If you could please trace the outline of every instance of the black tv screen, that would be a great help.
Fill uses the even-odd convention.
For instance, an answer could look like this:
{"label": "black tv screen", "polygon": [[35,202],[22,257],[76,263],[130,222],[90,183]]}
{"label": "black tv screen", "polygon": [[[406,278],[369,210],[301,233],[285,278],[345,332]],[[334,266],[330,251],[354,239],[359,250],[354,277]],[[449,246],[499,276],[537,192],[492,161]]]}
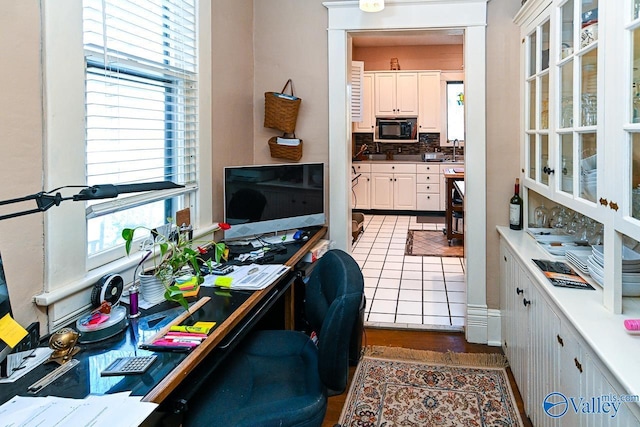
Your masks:
{"label": "black tv screen", "polygon": [[302,163],[295,164],[260,165],[227,167],[224,172],[225,221],[231,225],[230,229],[225,231],[225,239],[255,236],[275,232],[284,231],[325,224],[324,199],[324,163]]}

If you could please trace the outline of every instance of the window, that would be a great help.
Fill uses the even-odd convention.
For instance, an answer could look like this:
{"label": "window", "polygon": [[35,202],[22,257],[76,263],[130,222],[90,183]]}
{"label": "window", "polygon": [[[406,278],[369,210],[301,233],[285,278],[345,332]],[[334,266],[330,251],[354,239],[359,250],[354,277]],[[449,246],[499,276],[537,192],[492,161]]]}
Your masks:
{"label": "window", "polygon": [[193,204],[192,197],[197,187],[198,95],[197,67],[196,12],[195,0],[83,0],[83,39],[85,63],[86,158],[85,173],[87,185],[136,183],[168,180],[186,186],[181,190],[120,195],[117,199],[95,201],[86,207],[87,253],[89,257],[107,262],[122,255],[120,232],[124,227],[143,225],[151,228],[160,226],[179,209]]}
{"label": "window", "polygon": [[446,85],[447,113],[447,140],[450,142],[456,140],[463,142],[465,138],[464,104],[464,83],[459,81],[448,81]]}

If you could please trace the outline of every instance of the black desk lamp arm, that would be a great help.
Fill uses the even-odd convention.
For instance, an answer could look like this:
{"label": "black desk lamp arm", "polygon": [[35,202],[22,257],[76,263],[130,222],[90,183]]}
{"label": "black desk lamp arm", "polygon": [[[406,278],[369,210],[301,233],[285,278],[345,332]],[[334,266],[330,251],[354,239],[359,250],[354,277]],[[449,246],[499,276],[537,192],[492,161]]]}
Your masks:
{"label": "black desk lamp arm", "polygon": [[39,212],[43,212],[54,206],[58,206],[63,201],[72,199],[72,197],[63,197],[59,191],[54,194],[40,192],[35,194],[23,197],[1,201],[0,200],[0,205],[4,205],[28,201],[31,200],[35,200],[37,205],[37,209],[26,210],[4,215],[0,215],[0,220],[12,218]]}
{"label": "black desk lamp arm", "polygon": [[[115,198],[120,194],[183,188],[185,186],[176,184],[170,181],[158,181],[141,183],[116,185],[110,184],[95,185],[90,187],[84,186],[68,186],[62,187],[46,192],[40,192],[32,195],[1,201],[0,206],[32,200],[36,200],[37,208],[4,215],[0,215],[0,220],[46,211],[53,206],[57,206],[63,201],[68,200],[81,201],[102,199]],[[64,197],[57,191],[64,188],[82,188],[79,193],[70,197]]]}

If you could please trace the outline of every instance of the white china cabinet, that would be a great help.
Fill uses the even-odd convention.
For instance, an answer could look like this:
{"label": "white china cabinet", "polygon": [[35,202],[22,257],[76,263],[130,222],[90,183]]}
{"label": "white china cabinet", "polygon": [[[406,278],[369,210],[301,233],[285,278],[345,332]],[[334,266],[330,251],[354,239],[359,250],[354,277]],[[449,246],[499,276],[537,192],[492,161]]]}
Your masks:
{"label": "white china cabinet", "polygon": [[[637,299],[622,297],[622,245],[636,246],[640,239],[640,0],[528,0],[514,19],[521,28],[522,179],[525,199],[534,191],[558,204],[600,222],[604,227],[604,252],[605,258],[603,304],[612,313],[630,313],[639,305]],[[536,206],[531,205],[524,211],[531,214]]]}

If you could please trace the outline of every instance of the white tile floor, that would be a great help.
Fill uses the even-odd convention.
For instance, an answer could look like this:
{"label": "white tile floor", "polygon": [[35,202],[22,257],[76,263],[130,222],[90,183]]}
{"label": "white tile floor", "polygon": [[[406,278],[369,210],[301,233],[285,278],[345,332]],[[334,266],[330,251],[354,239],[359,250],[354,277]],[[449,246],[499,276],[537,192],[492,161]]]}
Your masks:
{"label": "white tile floor", "polygon": [[442,230],[444,223],[417,223],[417,216],[372,215],[365,214],[364,232],[353,245],[352,255],[362,269],[365,282],[365,293],[367,301],[365,315],[365,325],[370,326],[391,326],[395,328],[460,330],[464,327],[466,306],[466,288],[464,272],[464,259],[455,257],[436,257],[408,256],[404,253],[408,230]]}

